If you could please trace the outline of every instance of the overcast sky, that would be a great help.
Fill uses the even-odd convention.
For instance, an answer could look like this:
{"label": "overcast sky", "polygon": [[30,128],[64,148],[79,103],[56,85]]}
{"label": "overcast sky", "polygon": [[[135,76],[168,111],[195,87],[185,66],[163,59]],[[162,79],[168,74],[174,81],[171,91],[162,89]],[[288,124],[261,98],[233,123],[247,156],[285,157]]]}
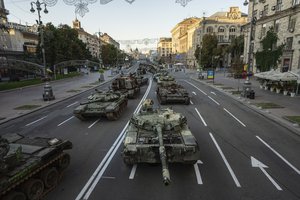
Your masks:
{"label": "overcast sky", "polygon": [[[101,5],[99,0],[96,3],[88,5],[89,12],[83,17],[77,15],[77,17],[81,22],[82,27],[88,32],[92,34],[99,31],[107,33],[117,40],[138,39],[150,38],[169,37],[171,36],[170,30],[179,22],[186,18],[194,16],[198,17],[202,17],[204,11],[206,17],[220,11],[228,11],[230,6],[239,6],[243,13],[247,13],[247,7],[243,6],[244,0],[191,0],[186,7],[182,7],[179,3],[175,3],[176,0],[135,0],[131,5],[124,0],[113,0],[109,3],[105,5]],[[30,13],[30,2],[35,0],[4,0],[5,6],[10,13],[8,17],[9,21],[25,24],[33,24],[37,18],[37,13]],[[72,22],[75,18],[75,7],[66,5],[62,0],[58,0],[57,4],[52,7],[48,7],[49,13],[47,14],[41,13],[43,23],[51,22],[55,25],[61,24],[67,24],[71,26]]]}

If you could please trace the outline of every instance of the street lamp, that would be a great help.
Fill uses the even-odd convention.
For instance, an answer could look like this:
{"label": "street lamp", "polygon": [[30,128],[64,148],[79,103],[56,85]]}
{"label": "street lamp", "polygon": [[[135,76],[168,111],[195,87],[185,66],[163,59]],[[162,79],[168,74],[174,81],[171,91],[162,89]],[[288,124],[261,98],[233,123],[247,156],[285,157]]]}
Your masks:
{"label": "street lamp", "polygon": [[[246,1],[242,4],[245,6],[247,6],[250,2],[252,3],[251,14],[250,29],[248,41],[248,49],[247,66],[247,74],[245,82],[244,81],[243,94],[246,98],[251,90],[251,84],[249,79],[250,69],[251,59],[252,51],[253,49],[251,47],[253,31],[253,26],[256,22],[257,19],[256,18],[253,14],[254,12],[255,0],[249,0],[249,3],[248,0],[244,0]],[[253,62],[253,60],[251,61]],[[251,64],[253,65],[253,63]]]}
{"label": "street lamp", "polygon": [[44,37],[43,30],[41,26],[42,24],[40,12],[42,10],[41,6],[44,5],[44,13],[47,14],[48,12],[47,8],[47,4],[44,2],[42,2],[42,3],[38,0],[35,2],[31,2],[31,7],[30,12],[34,13],[35,11],[34,7],[32,6],[35,5],[36,7],[36,9],[38,13],[38,21],[37,19],[38,26],[39,32],[40,30],[41,41],[40,45],[42,49],[43,62],[44,70],[44,75],[46,78],[46,60],[45,56],[44,41]]}

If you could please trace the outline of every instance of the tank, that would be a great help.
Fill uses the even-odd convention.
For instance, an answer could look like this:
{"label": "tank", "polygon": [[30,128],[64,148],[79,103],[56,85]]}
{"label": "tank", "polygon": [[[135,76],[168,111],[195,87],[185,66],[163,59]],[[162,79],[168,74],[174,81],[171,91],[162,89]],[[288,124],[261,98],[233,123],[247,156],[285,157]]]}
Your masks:
{"label": "tank", "polygon": [[173,77],[167,76],[165,77],[160,77],[157,83],[157,85],[156,94],[159,101],[162,105],[169,103],[180,103],[188,105],[190,104],[190,98],[188,93],[186,89],[182,86],[176,83],[175,79]]}
{"label": "tank", "polygon": [[111,87],[113,91],[117,91],[122,93],[123,94],[127,96],[127,97],[132,99],[137,97],[140,92],[140,88],[135,77],[131,75],[127,75],[129,76],[122,76],[117,78],[112,81],[112,83]]}
{"label": "tank", "polygon": [[72,148],[72,144],[70,141],[53,138],[45,138],[39,137],[31,138],[16,134],[10,134],[6,135],[0,136],[0,200],[37,200],[50,191],[57,185],[70,162],[70,155],[64,151]]}
{"label": "tank", "polygon": [[110,91],[102,91],[96,90],[96,93],[93,94],[88,97],[88,101],[80,103],[78,107],[74,109],[73,114],[78,118],[81,120],[86,120],[87,118],[94,117],[100,117],[102,116],[107,117],[108,120],[117,120],[120,116],[123,110],[126,108],[127,104],[127,100],[126,96],[118,92]]}
{"label": "tank", "polygon": [[155,109],[153,107],[153,101],[150,99],[146,99],[143,104],[140,112],[132,117],[127,128],[126,133],[122,155],[124,163],[128,165],[131,165],[139,163],[161,163],[163,182],[166,185],[170,184],[170,174],[168,168],[168,163],[175,163],[192,164],[196,163],[200,156],[198,145],[195,138],[188,127],[186,117],[179,113],[174,112],[171,108]]}

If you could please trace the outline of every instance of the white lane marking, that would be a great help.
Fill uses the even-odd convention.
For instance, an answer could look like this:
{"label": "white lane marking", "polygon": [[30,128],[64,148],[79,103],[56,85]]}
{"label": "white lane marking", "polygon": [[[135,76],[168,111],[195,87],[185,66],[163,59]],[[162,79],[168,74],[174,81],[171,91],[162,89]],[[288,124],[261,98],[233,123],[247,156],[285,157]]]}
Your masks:
{"label": "white lane marking", "polygon": [[75,102],[65,107],[67,107],[68,108],[78,103],[78,101]]}
{"label": "white lane marking", "polygon": [[91,124],[88,128],[90,129],[92,127],[101,120],[99,119],[97,120]]}
{"label": "white lane marking", "polygon": [[129,178],[130,179],[134,179],[135,173],[137,168],[137,164],[134,164],[131,171]]}
{"label": "white lane marking", "polygon": [[269,167],[265,165],[261,162],[255,158],[251,156],[251,163],[252,167],[258,167],[267,177],[277,189],[278,190],[280,190],[281,192],[282,189],[274,180],[267,172],[264,168],[268,168]]}
{"label": "white lane marking", "polygon": [[216,96],[217,96],[215,92],[211,91],[211,93],[215,95]]}
{"label": "white lane marking", "polygon": [[[92,175],[88,181],[78,195],[75,200],[87,200],[99,181],[115,154],[118,149],[122,143],[125,137],[125,132],[129,124],[129,120],[127,123],[120,134],[111,147],[105,156]],[[146,98],[150,91],[152,84],[152,79],[150,79],[150,82],[148,88],[143,97],[136,108],[134,112],[134,114],[139,112],[143,102]]]}
{"label": "white lane marking", "polygon": [[197,95],[196,92],[192,91],[192,93],[196,96]]}
{"label": "white lane marking", "polygon": [[185,82],[186,82],[194,87],[198,90],[205,95],[207,95],[207,93],[206,93],[196,86],[188,81],[185,80]]}
{"label": "white lane marking", "polygon": [[190,103],[193,105],[194,104],[190,99]]}
{"label": "white lane marking", "polygon": [[300,175],[300,171],[288,161],[280,154],[269,145],[262,139],[258,136],[256,136],[260,141],[272,151],[280,158],[295,171],[296,171],[297,174]]}
{"label": "white lane marking", "polygon": [[48,116],[45,116],[41,118],[32,122],[25,125],[25,126],[29,126],[44,119]]}
{"label": "white lane marking", "polygon": [[229,114],[237,121],[243,126],[245,127],[247,126],[236,117],[226,109],[224,107],[223,109]]}
{"label": "white lane marking", "polygon": [[228,162],[221,149],[215,139],[213,135],[211,134],[213,133],[209,133],[213,141],[221,156],[231,175],[237,187],[241,187],[241,186],[231,167]]}
{"label": "white lane marking", "polygon": [[197,108],[195,108],[196,111],[204,125],[204,126],[208,126],[207,125],[205,121],[201,115]]}
{"label": "white lane marking", "polygon": [[73,116],[71,117],[57,125],[58,127],[62,125],[67,122],[73,118],[75,117]]}
{"label": "white lane marking", "polygon": [[220,103],[219,103],[214,99],[212,97],[208,96],[208,98],[209,98],[218,105],[220,105]]}
{"label": "white lane marking", "polygon": [[201,185],[203,184],[203,183],[200,172],[198,165],[199,164],[203,164],[203,162],[199,160],[198,159],[197,163],[194,164],[194,168],[197,180],[197,183]]}

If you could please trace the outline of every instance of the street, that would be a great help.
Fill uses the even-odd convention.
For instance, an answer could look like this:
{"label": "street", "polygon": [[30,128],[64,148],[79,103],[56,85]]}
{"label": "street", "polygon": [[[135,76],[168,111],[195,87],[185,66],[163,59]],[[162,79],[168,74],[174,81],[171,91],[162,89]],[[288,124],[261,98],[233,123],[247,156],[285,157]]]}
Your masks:
{"label": "street", "polygon": [[[73,116],[73,109],[86,99],[90,92],[86,92],[32,113],[0,125],[1,134],[12,133],[18,133],[33,137],[37,136],[56,137],[70,140],[73,144],[73,148],[70,152],[71,156],[71,163],[58,186],[44,197],[48,200],[67,199],[73,200],[86,199],[131,199],[173,199],[232,199],[282,199],[295,200],[300,198],[300,156],[300,138],[285,128],[248,108],[218,91],[191,79],[184,72],[174,72],[177,81],[187,89],[191,97],[191,105],[170,105],[176,112],[180,112],[187,117],[189,127],[196,138],[200,149],[201,158],[196,165],[169,164],[171,179],[171,185],[163,186],[160,165],[139,164],[132,166],[127,166],[123,163],[121,155],[123,138],[128,121],[134,112],[138,112],[138,105],[144,98],[152,98],[159,107],[155,92],[156,86],[155,82],[150,81],[148,86],[142,86],[139,98],[128,101],[128,106],[117,121],[109,121],[104,118],[81,121]],[[103,90],[109,87],[110,82],[98,87]]]}

